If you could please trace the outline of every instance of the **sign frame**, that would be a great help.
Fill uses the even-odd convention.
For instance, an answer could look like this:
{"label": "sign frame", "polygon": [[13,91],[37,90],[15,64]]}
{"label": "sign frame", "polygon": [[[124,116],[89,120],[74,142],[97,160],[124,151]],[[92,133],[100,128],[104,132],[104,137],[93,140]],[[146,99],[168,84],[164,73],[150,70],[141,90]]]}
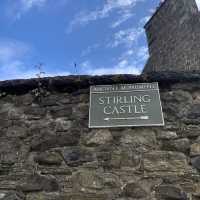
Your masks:
{"label": "sign frame", "polygon": [[[155,82],[151,83],[142,83],[124,84],[106,85],[96,85],[90,86],[89,110],[89,118],[88,127],[91,128],[117,128],[134,127],[150,127],[157,126],[155,127],[163,126],[165,125],[164,118],[164,116],[161,101],[160,95],[158,82]],[[148,85],[146,84],[155,85],[156,85],[156,88],[147,90],[149,89],[137,90],[138,91],[142,91],[157,90],[158,94],[158,98],[159,104],[161,115],[161,119],[162,123],[158,123],[152,124],[154,123],[144,124],[127,124],[107,125],[92,125],[91,122],[91,116],[92,92],[93,94],[92,89],[95,87],[100,87],[104,88],[109,87],[120,87],[125,86],[142,85]],[[116,92],[116,93],[119,91],[113,91],[109,93]],[[149,116],[145,116],[143,117],[147,117]],[[107,119],[111,119],[113,118],[109,118]],[[106,119],[105,117],[104,121]],[[103,93],[105,92],[100,92]],[[137,118],[136,116],[135,118]]]}

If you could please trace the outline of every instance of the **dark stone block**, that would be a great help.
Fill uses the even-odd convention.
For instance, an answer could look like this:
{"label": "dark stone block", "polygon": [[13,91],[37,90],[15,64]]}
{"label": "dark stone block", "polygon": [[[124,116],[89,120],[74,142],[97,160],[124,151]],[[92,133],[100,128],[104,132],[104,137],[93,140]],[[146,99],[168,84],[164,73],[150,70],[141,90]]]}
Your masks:
{"label": "dark stone block", "polygon": [[64,117],[69,116],[71,116],[72,112],[72,108],[73,106],[69,104],[70,105],[61,106],[57,106],[47,107],[47,109],[54,118]]}
{"label": "dark stone block", "polygon": [[190,148],[190,143],[189,139],[185,138],[181,138],[183,139],[171,140],[167,141],[163,141],[162,148],[162,149],[170,151],[176,151],[186,153],[188,153]]}
{"label": "dark stone block", "polygon": [[89,152],[86,150],[84,150],[80,148],[73,148],[71,149],[67,149],[63,150],[62,155],[63,153],[63,157],[67,165],[71,167],[76,167],[83,164],[87,162],[91,162],[95,159],[94,158],[91,152]]}
{"label": "dark stone block", "polygon": [[193,158],[192,157],[191,162],[192,166],[197,169],[200,170],[200,156],[198,156]]}
{"label": "dark stone block", "polygon": [[200,104],[194,104],[189,111],[188,116],[188,118],[193,119],[200,119]]}
{"label": "dark stone block", "polygon": [[42,117],[43,116],[46,114],[46,109],[42,107],[36,106],[30,106],[28,107],[27,107],[24,109],[24,113],[27,115],[33,115]]}
{"label": "dark stone block", "polygon": [[49,192],[58,191],[59,189],[59,185],[56,179],[47,177],[45,176],[41,176],[36,174],[28,177],[27,177],[26,181],[19,185],[18,188],[20,190],[24,192],[33,192],[44,191]]}
{"label": "dark stone block", "polygon": [[2,199],[1,197],[1,200],[25,200],[25,195],[23,193],[14,191],[10,191],[12,192],[9,192],[6,194],[5,195]]}
{"label": "dark stone block", "polygon": [[41,153],[34,158],[35,162],[39,163],[41,165],[61,165],[62,161],[62,158],[59,153],[53,152],[49,153],[45,152],[43,152]]}
{"label": "dark stone block", "polygon": [[128,183],[123,190],[123,196],[127,197],[138,198],[144,198],[148,196],[147,192],[137,183]]}
{"label": "dark stone block", "polygon": [[187,194],[184,192],[178,187],[171,185],[162,185],[156,188],[156,196],[159,198],[157,199],[172,200],[187,200]]}
{"label": "dark stone block", "polygon": [[37,139],[33,141],[32,140],[31,149],[33,151],[44,151],[52,148],[68,146],[73,146],[78,144],[80,136],[80,133],[76,131],[71,131],[73,132],[68,132],[64,133],[54,136],[46,136],[46,138],[42,138],[39,142]]}
{"label": "dark stone block", "polygon": [[13,165],[13,163],[0,163],[0,175],[8,175],[9,173],[12,169]]}

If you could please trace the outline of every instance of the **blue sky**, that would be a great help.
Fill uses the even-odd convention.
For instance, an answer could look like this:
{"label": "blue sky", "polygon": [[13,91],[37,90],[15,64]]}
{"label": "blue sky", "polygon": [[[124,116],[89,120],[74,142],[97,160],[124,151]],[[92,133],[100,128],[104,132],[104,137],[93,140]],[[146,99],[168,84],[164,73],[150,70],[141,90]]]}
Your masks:
{"label": "blue sky", "polygon": [[[146,42],[146,38],[143,27],[146,22],[159,4],[161,0],[0,0],[0,80],[35,77],[37,73],[36,65],[43,62],[43,71],[45,71],[45,76],[50,76],[76,74],[88,74],[92,75],[130,73],[135,74],[140,73],[148,57],[148,51]],[[74,66],[74,61],[77,66],[77,71]]]}

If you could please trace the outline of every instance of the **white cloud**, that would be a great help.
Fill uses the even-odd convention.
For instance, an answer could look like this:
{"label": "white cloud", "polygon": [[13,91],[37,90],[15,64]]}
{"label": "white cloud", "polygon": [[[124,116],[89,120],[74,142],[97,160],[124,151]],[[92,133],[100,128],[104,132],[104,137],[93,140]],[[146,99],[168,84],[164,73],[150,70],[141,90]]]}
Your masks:
{"label": "white cloud", "polygon": [[137,56],[138,57],[140,62],[142,61],[142,62],[147,60],[149,56],[148,52],[148,48],[145,46],[141,46],[139,49],[138,47]]}
{"label": "white cloud", "polygon": [[49,0],[20,0],[18,8],[18,13],[17,11],[16,19],[20,19],[23,14],[27,12],[33,8],[40,8],[44,6],[47,2]]}
{"label": "white cloud", "polygon": [[[26,64],[28,63],[27,59],[32,53],[32,48],[28,45],[22,42],[16,40],[8,39],[0,39],[0,80],[18,79],[27,78],[36,78],[36,73],[37,75],[38,71],[35,66],[31,64]],[[54,72],[49,72],[45,73],[45,76],[48,76],[69,75],[70,73],[66,71],[58,71]]]}
{"label": "white cloud", "polygon": [[21,77],[22,78],[28,78],[33,77],[34,72],[31,70],[27,70],[27,68],[22,60],[24,59],[31,50],[31,48],[26,44],[22,42],[14,40],[8,39],[0,39],[0,79],[2,80],[9,79],[13,79]]}
{"label": "white cloud", "polygon": [[126,22],[126,21],[134,16],[134,13],[130,12],[124,12],[126,13],[122,14],[118,20],[114,22],[113,23],[111,26],[113,28],[115,28],[119,26],[123,23]]}
{"label": "white cloud", "polygon": [[136,75],[141,73],[137,68],[132,66],[128,66],[124,69],[119,68],[116,66],[117,67],[109,68],[97,68],[89,71],[86,73],[93,75],[104,75],[108,74],[106,75],[111,74],[134,74]]}
{"label": "white cloud", "polygon": [[16,60],[21,57],[25,55],[30,49],[30,47],[24,43],[14,40],[4,39],[0,39],[0,63],[5,64],[5,63],[9,63],[11,61]]}
{"label": "white cloud", "polygon": [[80,26],[87,25],[89,22],[108,17],[114,10],[121,11],[118,13],[122,13],[119,15],[122,16],[123,19],[120,20],[120,19],[111,26],[115,28],[125,21],[131,17],[132,15],[130,11],[130,10],[134,8],[138,2],[141,2],[145,0],[107,0],[103,7],[90,12],[82,12],[75,16],[75,17],[71,22],[67,30],[68,33],[72,31],[75,25],[76,26]]}
{"label": "white cloud", "polygon": [[[18,60],[14,60],[14,61],[8,63],[0,67],[0,80],[5,80],[18,79],[22,79],[37,78],[38,71],[34,66],[29,68],[27,66],[23,61]],[[66,71],[57,71],[55,72],[44,72],[46,73],[42,75],[42,77],[46,77],[63,76],[67,76],[71,74],[70,72]]]}
{"label": "white cloud", "polygon": [[87,56],[89,54],[101,46],[101,45],[97,43],[98,44],[91,45],[86,48],[86,49],[81,52],[81,57]]}
{"label": "white cloud", "polygon": [[196,0],[197,5],[199,10],[200,10],[200,0]]}
{"label": "white cloud", "polygon": [[32,78],[37,76],[35,75],[37,72],[33,70],[27,70],[26,66],[25,68],[25,63],[19,60],[15,60],[6,64],[1,67],[0,68],[0,80],[4,80],[17,79]]}
{"label": "white cloud", "polygon": [[44,77],[48,77],[61,76],[67,76],[71,75],[71,73],[67,71],[59,71],[55,72],[48,72],[44,74]]}
{"label": "white cloud", "polygon": [[149,56],[148,51],[148,47],[144,46],[138,46],[140,47],[128,48],[127,49],[119,58],[119,61],[123,60],[127,60],[134,65],[136,65],[140,68],[143,67],[144,62],[145,63]]}
{"label": "white cloud", "polygon": [[139,23],[143,26],[148,22],[151,17],[152,16],[146,16],[142,18],[141,18]]}
{"label": "white cloud", "polygon": [[28,10],[34,7],[41,7],[48,1],[46,0],[21,0],[20,2],[23,10],[27,11]]}
{"label": "white cloud", "polygon": [[60,9],[61,7],[65,7],[66,5],[70,0],[6,0],[8,1],[6,11],[7,17],[8,17],[15,21],[16,20],[18,20],[22,18],[22,16],[33,10],[33,9],[41,11],[42,10],[47,6],[50,5],[52,9]]}
{"label": "white cloud", "polygon": [[42,8],[49,0],[16,0],[14,1],[10,2],[7,7],[7,9],[6,11],[8,16],[14,20],[18,20],[26,13],[30,11],[30,10],[35,8],[38,9]]}
{"label": "white cloud", "polygon": [[128,47],[130,47],[135,43],[137,43],[139,39],[144,33],[144,32],[143,28],[139,27],[138,28],[132,27],[134,28],[124,29],[126,30],[121,30],[116,33],[115,33],[113,41],[111,41],[108,45],[108,47],[118,47],[120,45],[124,45]]}
{"label": "white cloud", "polygon": [[83,62],[81,65],[81,74],[98,75],[115,74],[140,74],[141,72],[141,71],[137,66],[133,65],[127,60],[124,59],[124,60],[119,61],[116,65],[107,67],[95,67],[88,61]]}

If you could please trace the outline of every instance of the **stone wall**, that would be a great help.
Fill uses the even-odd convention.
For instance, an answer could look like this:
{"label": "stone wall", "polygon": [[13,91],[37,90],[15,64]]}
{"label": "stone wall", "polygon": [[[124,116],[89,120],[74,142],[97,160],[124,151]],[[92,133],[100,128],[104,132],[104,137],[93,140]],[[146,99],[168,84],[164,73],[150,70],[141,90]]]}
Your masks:
{"label": "stone wall", "polygon": [[[61,77],[0,82],[0,200],[188,200],[200,200],[200,74],[179,74],[173,73],[161,74],[157,73],[141,76],[122,75],[114,76],[89,77],[85,76],[79,77]],[[154,80],[159,82],[165,121],[165,127],[89,129],[88,124],[89,86],[96,84],[110,84],[144,82],[153,82]],[[38,88],[38,83],[43,86]]]}
{"label": "stone wall", "polygon": [[197,7],[195,0],[165,0],[160,6],[145,27],[146,32],[148,41],[149,51],[150,56],[146,65],[143,72],[156,71],[185,71],[200,70],[200,33],[200,14]]}

